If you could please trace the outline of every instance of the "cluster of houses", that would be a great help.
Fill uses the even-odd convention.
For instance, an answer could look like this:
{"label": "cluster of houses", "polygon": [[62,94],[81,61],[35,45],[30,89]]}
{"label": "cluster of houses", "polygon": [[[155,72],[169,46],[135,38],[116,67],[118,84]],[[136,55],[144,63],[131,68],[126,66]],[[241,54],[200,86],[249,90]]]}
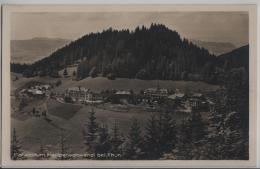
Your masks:
{"label": "cluster of houses", "polygon": [[65,93],[65,97],[70,97],[72,102],[79,102],[88,104],[89,103],[103,103],[109,100],[109,98],[113,98],[113,100],[118,100],[122,103],[128,103],[133,100],[137,100],[137,103],[143,103],[141,102],[152,104],[158,104],[158,102],[167,100],[176,103],[180,106],[183,112],[190,112],[193,110],[209,110],[211,105],[215,103],[211,101],[201,93],[193,93],[188,95],[177,90],[174,92],[169,93],[168,89],[158,87],[145,89],[142,93],[137,94],[130,90],[112,90],[109,94],[99,93],[92,92],[91,90],[83,87],[77,86],[79,87],[72,87],[67,89]]}
{"label": "cluster of houses", "polygon": [[195,93],[188,95],[179,91],[177,88],[174,93],[170,93],[167,89],[160,88],[159,87],[155,88],[149,88],[144,91],[145,101],[151,101],[149,100],[156,101],[159,99],[162,99],[170,101],[174,101],[173,102],[183,106],[186,107],[186,110],[206,109],[208,104],[206,97],[201,93]]}
{"label": "cluster of houses", "polygon": [[50,92],[49,94],[49,91],[51,87],[51,85],[45,84],[39,84],[37,85],[31,86],[27,88],[21,90],[19,93],[21,96],[29,96],[37,98],[42,98],[46,96],[49,96]]}
{"label": "cluster of houses", "polygon": [[194,110],[202,110],[207,111],[211,108],[209,107],[210,105],[208,99],[206,96],[200,93],[195,93],[188,95],[187,95],[183,93],[175,93],[173,94],[168,96],[168,99],[174,101],[175,103],[179,103],[179,105],[181,105],[180,111],[189,113],[193,111]]}

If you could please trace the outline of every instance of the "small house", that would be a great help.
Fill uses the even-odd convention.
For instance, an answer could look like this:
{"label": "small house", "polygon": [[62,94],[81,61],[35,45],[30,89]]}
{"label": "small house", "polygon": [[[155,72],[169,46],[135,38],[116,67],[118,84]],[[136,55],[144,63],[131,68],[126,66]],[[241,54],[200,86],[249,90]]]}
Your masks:
{"label": "small house", "polygon": [[168,96],[168,91],[167,89],[159,88],[149,88],[145,90],[144,93],[145,96],[153,98],[164,98]]}
{"label": "small house", "polygon": [[186,96],[184,93],[176,93],[171,95],[170,96],[169,94],[168,99],[176,101],[181,101],[185,100]]}
{"label": "small house", "polygon": [[193,98],[202,99],[204,99],[204,95],[201,93],[194,93],[190,96]]}
{"label": "small house", "polygon": [[86,99],[86,96],[87,98],[90,91],[91,90],[83,87],[78,86],[80,87],[71,87],[66,90],[65,96],[68,96],[76,100],[82,100],[82,101]]}

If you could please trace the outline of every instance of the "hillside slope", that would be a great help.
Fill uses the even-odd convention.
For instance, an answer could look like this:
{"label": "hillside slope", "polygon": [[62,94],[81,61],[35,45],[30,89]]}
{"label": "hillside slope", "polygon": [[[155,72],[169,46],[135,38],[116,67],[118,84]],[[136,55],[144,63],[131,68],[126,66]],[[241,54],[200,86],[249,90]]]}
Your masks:
{"label": "hillside slope", "polygon": [[219,56],[217,60],[217,65],[225,68],[226,69],[236,68],[240,67],[244,67],[246,69],[244,70],[249,70],[249,45],[247,45],[236,49],[230,52]]}
{"label": "hillside slope", "polygon": [[114,30],[111,28],[101,32],[88,34],[51,54],[50,56],[39,61],[25,68],[27,74],[34,75],[38,72],[47,72],[47,74],[60,70],[72,64],[80,62],[78,77],[83,78],[87,77],[92,69],[95,69],[95,72],[105,74],[112,73],[119,77],[127,78],[158,79],[167,80],[165,79],[176,80],[181,79],[181,76],[184,71],[194,74],[203,74],[202,70],[206,63],[214,61],[215,57],[209,54],[206,49],[200,48],[190,42],[186,39],[182,39],[176,31],[172,30],[161,24],[152,24],[149,28],[143,27],[137,27],[134,31],[124,30]]}
{"label": "hillside slope", "polygon": [[143,27],[137,27],[134,31],[124,30],[114,30],[110,28],[101,32],[91,33],[80,38],[61,48],[54,52],[49,56],[30,65],[11,64],[11,72],[22,73],[25,77],[42,76],[47,76],[58,77],[62,70],[72,66],[76,68],[75,73],[78,81],[90,76],[94,77],[96,76],[139,79],[146,80],[181,80],[204,81],[216,84],[219,82],[216,77],[216,67],[223,69],[230,69],[239,67],[243,67],[248,70],[249,56],[248,46],[241,47],[225,54],[218,56],[212,55],[205,49],[197,46],[186,39],[181,37],[176,31],[171,30],[165,26],[160,24],[152,24],[149,28]]}

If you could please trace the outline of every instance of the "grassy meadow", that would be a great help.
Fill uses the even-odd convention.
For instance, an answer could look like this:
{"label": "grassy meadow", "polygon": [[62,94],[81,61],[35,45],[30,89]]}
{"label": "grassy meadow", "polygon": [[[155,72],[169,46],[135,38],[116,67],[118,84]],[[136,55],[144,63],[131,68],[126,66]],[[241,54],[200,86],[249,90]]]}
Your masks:
{"label": "grassy meadow", "polygon": [[[85,125],[88,119],[89,112],[93,107],[96,113],[97,121],[100,125],[108,125],[110,132],[115,119],[119,124],[121,134],[126,135],[129,129],[131,120],[134,117],[138,119],[143,131],[144,131],[147,120],[153,112],[146,111],[141,107],[133,107],[129,109],[125,108],[124,105],[114,105],[105,103],[105,104],[94,107],[86,105],[77,105],[62,103],[52,99],[46,100],[40,101],[33,101],[24,108],[23,114],[22,116],[20,111],[12,112],[12,127],[16,128],[18,137],[22,142],[23,149],[27,152],[34,153],[38,151],[41,145],[46,145],[49,151],[54,153],[58,151],[59,138],[61,131],[65,131],[66,143],[72,153],[83,153],[85,150],[83,133]],[[68,87],[79,86],[85,87],[97,92],[108,89],[131,89],[135,92],[139,92],[147,88],[154,87],[159,83],[160,87],[174,90],[176,88],[184,92],[197,92],[214,91],[219,87],[202,82],[182,81],[169,81],[153,80],[149,81],[134,79],[123,79],[119,78],[115,80],[109,80],[103,77],[91,78],[87,78],[76,82],[72,77],[64,78],[39,77],[31,78],[25,78],[17,74],[12,74],[12,78],[17,75],[19,80],[11,81],[11,94],[16,93],[30,82],[34,81],[46,83],[54,83],[58,80],[62,81],[61,85],[52,89],[59,92],[64,92]],[[31,111],[33,106],[47,106],[47,116],[49,120],[45,120],[44,117],[33,117],[26,115]],[[187,115],[177,113],[173,115],[177,123]],[[14,104],[16,99],[12,99],[12,104],[13,110],[18,104]]]}

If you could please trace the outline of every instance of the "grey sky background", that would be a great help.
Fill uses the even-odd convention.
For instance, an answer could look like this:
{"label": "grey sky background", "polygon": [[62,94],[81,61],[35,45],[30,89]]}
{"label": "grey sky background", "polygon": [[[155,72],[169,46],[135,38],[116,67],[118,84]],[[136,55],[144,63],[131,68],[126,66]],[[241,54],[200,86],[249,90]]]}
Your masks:
{"label": "grey sky background", "polygon": [[145,25],[145,26],[149,27],[151,23],[159,23],[164,24],[171,29],[179,32],[181,36],[190,39],[217,42],[231,42],[237,47],[245,45],[249,43],[249,18],[247,12],[103,12],[65,13],[41,13],[13,13],[11,21],[11,37],[13,40],[22,39],[30,39],[36,37],[61,38],[75,40],[82,36],[91,32],[99,32],[110,27],[114,29],[128,29],[132,30],[139,26]]}

